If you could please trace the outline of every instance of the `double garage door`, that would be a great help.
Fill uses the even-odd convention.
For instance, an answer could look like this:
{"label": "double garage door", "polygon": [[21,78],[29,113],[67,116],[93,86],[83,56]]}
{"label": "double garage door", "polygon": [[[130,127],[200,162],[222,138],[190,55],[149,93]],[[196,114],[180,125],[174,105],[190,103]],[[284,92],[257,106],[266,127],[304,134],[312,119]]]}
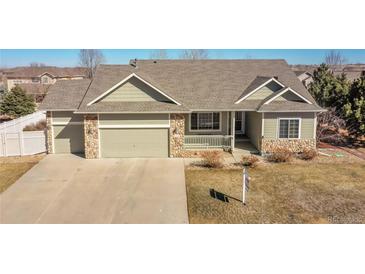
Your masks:
{"label": "double garage door", "polygon": [[134,129],[130,128],[102,128],[100,131],[100,150],[102,158],[115,157],[168,157],[168,129],[164,128],[138,128]]}

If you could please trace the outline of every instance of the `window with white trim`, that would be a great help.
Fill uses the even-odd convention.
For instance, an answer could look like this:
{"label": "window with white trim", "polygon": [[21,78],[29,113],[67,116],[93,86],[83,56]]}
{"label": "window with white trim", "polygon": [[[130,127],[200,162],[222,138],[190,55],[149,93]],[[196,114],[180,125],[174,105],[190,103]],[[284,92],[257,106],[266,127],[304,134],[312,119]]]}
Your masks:
{"label": "window with white trim", "polygon": [[190,117],[190,130],[208,130],[206,131],[213,130],[219,130],[220,128],[220,112],[200,112],[196,113],[192,113]]}
{"label": "window with white trim", "polygon": [[279,138],[299,138],[299,132],[300,128],[299,127],[300,123],[300,119],[279,119]]}

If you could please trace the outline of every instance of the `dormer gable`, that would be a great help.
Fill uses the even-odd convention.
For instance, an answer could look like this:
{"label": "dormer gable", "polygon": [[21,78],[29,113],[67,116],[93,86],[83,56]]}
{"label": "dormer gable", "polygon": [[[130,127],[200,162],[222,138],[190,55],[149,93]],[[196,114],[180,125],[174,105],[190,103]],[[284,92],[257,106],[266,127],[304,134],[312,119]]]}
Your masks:
{"label": "dormer gable", "polygon": [[97,102],[152,102],[150,101],[165,102],[180,105],[180,103],[175,100],[164,92],[159,89],[153,85],[136,74],[132,73],[127,77],[96,98],[87,105],[90,105]]}

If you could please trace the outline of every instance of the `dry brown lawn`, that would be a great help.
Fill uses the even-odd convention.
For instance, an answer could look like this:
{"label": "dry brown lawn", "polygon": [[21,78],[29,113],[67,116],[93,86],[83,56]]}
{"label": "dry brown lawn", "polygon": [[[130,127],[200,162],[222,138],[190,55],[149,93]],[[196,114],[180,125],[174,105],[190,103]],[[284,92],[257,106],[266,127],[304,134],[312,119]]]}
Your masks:
{"label": "dry brown lawn", "polygon": [[242,199],[242,170],[234,169],[193,169],[187,168],[185,172],[187,188],[189,217],[190,223],[365,223],[365,161],[334,163],[322,163],[316,160],[315,162],[301,163],[296,162],[277,164],[262,164],[248,171],[251,178],[249,191],[247,195],[246,205],[232,198],[228,198],[228,203],[212,198],[209,192],[210,188],[240,200]]}
{"label": "dry brown lawn", "polygon": [[45,155],[32,155],[34,156],[12,157],[4,157],[0,158],[0,193],[4,192],[4,191],[21,177],[25,173],[42,159]]}

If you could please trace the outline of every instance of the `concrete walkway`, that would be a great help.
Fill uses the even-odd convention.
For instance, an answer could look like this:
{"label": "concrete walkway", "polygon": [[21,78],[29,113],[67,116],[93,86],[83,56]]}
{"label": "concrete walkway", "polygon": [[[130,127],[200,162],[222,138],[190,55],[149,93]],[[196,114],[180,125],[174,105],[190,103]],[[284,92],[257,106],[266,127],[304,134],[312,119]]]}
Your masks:
{"label": "concrete walkway", "polygon": [[88,160],[72,155],[48,155],[0,196],[0,223],[188,223],[188,218],[183,159],[108,159]]}

